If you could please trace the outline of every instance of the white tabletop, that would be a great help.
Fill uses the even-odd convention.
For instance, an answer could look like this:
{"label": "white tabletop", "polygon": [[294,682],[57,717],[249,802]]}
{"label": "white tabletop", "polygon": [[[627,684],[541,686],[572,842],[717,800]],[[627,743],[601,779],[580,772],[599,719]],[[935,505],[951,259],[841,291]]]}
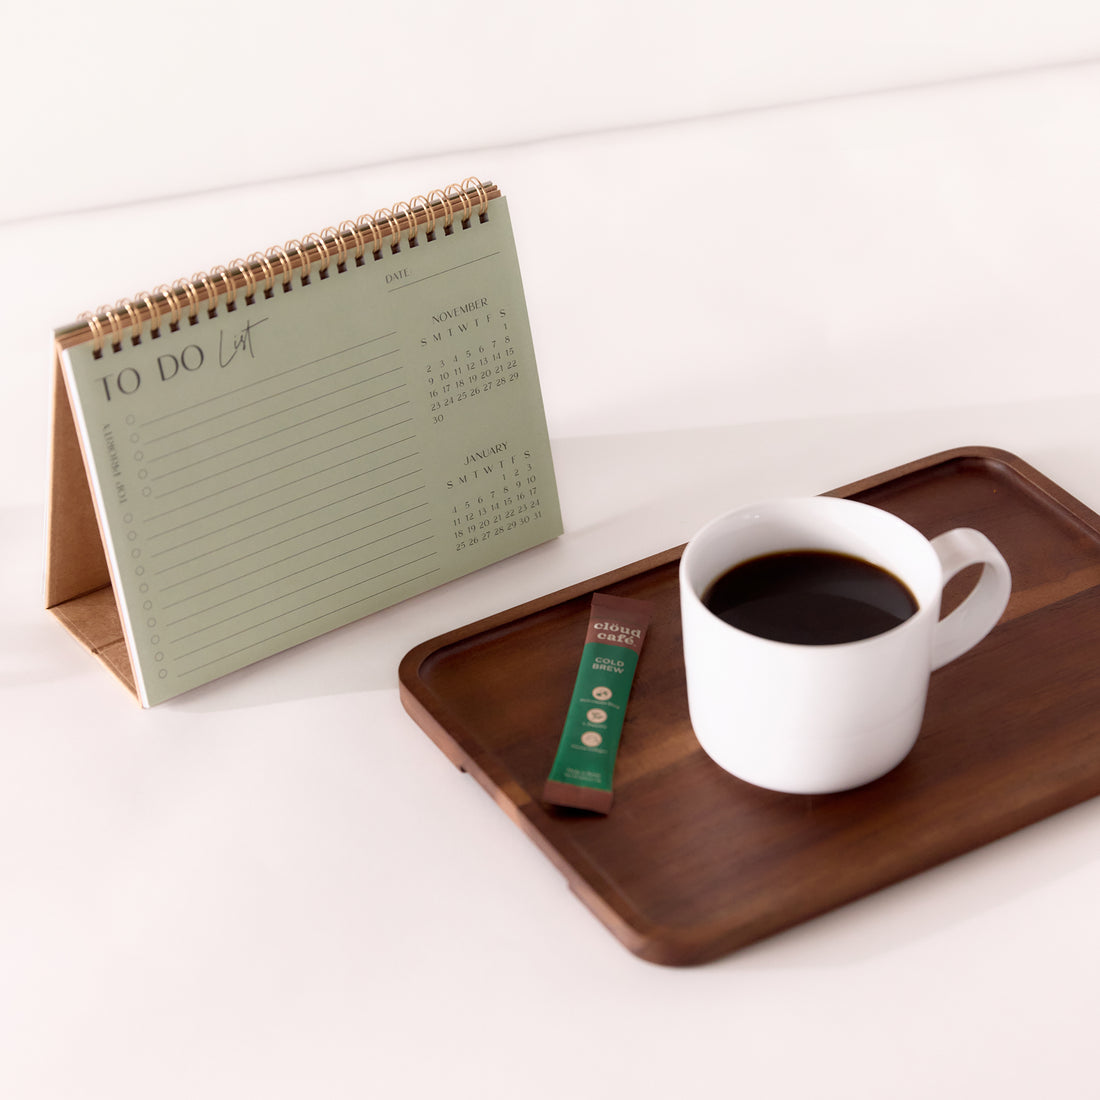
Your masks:
{"label": "white tabletop", "polygon": [[[0,1094],[15,1097],[658,1097],[699,1095],[705,1087],[752,1097],[1096,1097],[1100,802],[1086,803],[964,857],[701,968],[662,968],[633,958],[567,889],[561,876],[472,780],[455,769],[400,707],[396,675],[403,653],[439,633],[682,542],[710,515],[759,496],[819,492],[944,448],[980,443],[1009,449],[1100,510],[1100,328],[1095,321],[1100,269],[1100,67],[1079,67],[540,142],[0,226],[6,353],[1,433],[4,626],[0,654]],[[51,329],[83,310],[472,174],[496,180],[510,198],[567,528],[560,539],[145,712],[44,612],[40,592]]]}

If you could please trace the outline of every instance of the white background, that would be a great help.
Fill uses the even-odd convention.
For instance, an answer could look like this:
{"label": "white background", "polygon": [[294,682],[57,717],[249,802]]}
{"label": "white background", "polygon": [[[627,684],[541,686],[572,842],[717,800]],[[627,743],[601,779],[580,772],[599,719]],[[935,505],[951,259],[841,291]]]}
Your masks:
{"label": "white background", "polygon": [[[320,2],[296,11],[216,4],[108,11],[70,4],[24,5],[7,16],[0,218],[3,330],[0,530],[4,538],[0,745],[0,1094],[15,1097],[690,1096],[711,1090],[765,1097],[1094,1097],[1099,985],[1100,805],[1088,803],[935,870],[705,967],[678,971],[636,961],[567,890],[562,879],[472,780],[456,771],[404,713],[396,695],[396,664],[411,646],[461,624],[679,543],[712,514],[761,495],[822,491],[945,447],[983,443],[1009,448],[1099,510],[1100,9],[1086,2],[781,3],[508,5],[379,7]],[[86,310],[473,174],[499,182],[510,199],[567,525],[562,539],[144,713],[41,608],[51,329]]]}

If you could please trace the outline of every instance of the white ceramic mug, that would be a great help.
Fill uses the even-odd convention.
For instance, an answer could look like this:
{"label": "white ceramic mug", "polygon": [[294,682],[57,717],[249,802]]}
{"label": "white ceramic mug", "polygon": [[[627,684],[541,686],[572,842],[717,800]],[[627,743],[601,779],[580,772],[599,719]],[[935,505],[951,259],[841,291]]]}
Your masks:
{"label": "white ceramic mug", "polygon": [[[886,774],[904,759],[916,740],[922,722],[930,672],[961,655],[985,637],[1002,616],[1012,587],[1009,568],[995,546],[979,531],[961,527],[928,540],[909,524],[881,509],[838,497],[775,499],[713,519],[690,540],[681,559],[680,584],[684,655],[691,723],[703,750],[724,769],[755,785],[788,793],[819,794],[855,788]],[[738,563],[781,551],[813,549],[836,552],[870,561],[905,582],[918,606],[909,618],[881,634],[839,644],[809,645],[770,640],[733,627],[706,608],[701,599],[714,580]],[[942,588],[959,570],[978,562],[984,566],[976,586],[956,609],[940,621]]]}

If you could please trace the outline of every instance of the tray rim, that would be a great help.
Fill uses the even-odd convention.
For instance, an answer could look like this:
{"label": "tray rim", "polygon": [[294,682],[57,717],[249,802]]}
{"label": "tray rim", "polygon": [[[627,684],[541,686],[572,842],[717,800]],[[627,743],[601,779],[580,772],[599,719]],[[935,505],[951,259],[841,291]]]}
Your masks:
{"label": "tray rim", "polygon": [[[642,574],[677,562],[687,542],[575,583],[428,639],[409,650],[399,665],[399,695],[407,713],[459,769],[470,774],[563,875],[570,889],[631,952],[647,961],[672,965],[692,965],[721,958],[736,948],[716,947],[726,926],[724,920],[695,921],[687,928],[653,921],[622,896],[615,882],[592,863],[581,849],[559,837],[553,843],[538,825],[551,817],[545,807],[498,768],[496,758],[468,734],[459,741],[465,725],[419,677],[419,669],[436,652]],[[1087,528],[1100,540],[1100,515],[1013,452],[998,447],[975,445],[942,450],[859,479],[819,495],[848,497],[941,465],[972,459],[1001,465]],[[882,888],[885,884],[847,900],[851,901]],[[747,944],[760,936],[741,937]]]}

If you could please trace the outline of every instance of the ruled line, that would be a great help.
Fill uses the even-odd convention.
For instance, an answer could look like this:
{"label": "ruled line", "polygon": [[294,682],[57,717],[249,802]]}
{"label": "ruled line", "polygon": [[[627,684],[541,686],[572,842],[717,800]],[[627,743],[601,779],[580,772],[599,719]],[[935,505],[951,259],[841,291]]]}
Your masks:
{"label": "ruled line", "polygon": [[388,293],[396,293],[409,286],[414,286],[425,282],[498,256],[501,253],[497,250],[434,273],[420,278],[401,282],[388,288]]}
{"label": "ruled line", "polygon": [[[207,482],[253,465],[262,460],[318,440],[323,436],[329,436],[337,432],[409,405],[409,401],[405,400],[387,408],[369,413],[355,420],[340,424],[302,440],[277,448],[239,464],[218,471],[179,486],[165,490],[163,495],[155,493],[155,499],[160,500],[203,484]],[[297,461],[280,468],[278,470],[289,468],[303,461],[328,452],[321,451],[301,456]],[[358,442],[359,436],[336,445],[331,450]],[[277,471],[268,470],[255,476],[258,478]]]}
{"label": "ruled line", "polygon": [[[237,600],[278,583],[346,556],[364,548],[431,522],[429,518],[366,542],[358,544],[346,550],[301,569],[282,574],[252,588],[234,593],[232,599]],[[209,587],[173,604],[163,605],[166,610],[185,605],[190,606],[195,600],[238,582],[245,574]],[[427,501],[389,516],[382,517],[348,534],[360,533],[385,522],[414,512],[426,506]],[[217,603],[200,608],[196,608],[180,618],[168,621],[167,626],[172,627],[211,610]],[[265,566],[265,571],[275,565],[283,564],[316,549],[318,545],[314,545]]]}
{"label": "ruled line", "polygon": [[[251,388],[294,373],[357,349],[395,336],[397,332],[389,332],[325,355],[261,377],[234,389],[224,391],[219,394],[190,405],[184,410],[174,410],[157,417],[150,418],[144,422],[143,427],[158,423],[222,400],[228,399]],[[156,443],[167,436],[162,436],[149,440]],[[387,355],[395,353],[391,351],[383,354]],[[209,421],[198,421],[204,423]]]}
{"label": "ruled line", "polygon": [[[241,648],[219,656],[189,669],[179,675],[187,676],[215,664],[233,659],[245,652],[267,644],[286,635],[305,630],[313,624],[346,612],[353,608],[368,604],[383,594],[415,581],[421,580],[439,571],[437,567],[413,577],[406,578],[390,586],[375,590],[368,596],[361,597],[341,606],[330,609],[307,620],[299,620],[287,629],[270,634]],[[218,642],[227,641],[242,634],[249,633],[261,626],[279,622],[296,612],[352,590],[360,588],[363,582],[357,583],[287,611],[262,622],[224,636]],[[418,558],[412,559],[364,580],[375,580],[436,556],[434,551]],[[183,654],[175,655],[175,660],[183,661],[204,651],[217,642],[212,642]]]}
{"label": "ruled line", "polygon": [[[202,518],[209,519],[227,512],[237,511],[244,505],[268,497],[282,489],[296,485],[337,469],[346,470],[349,464],[345,462],[338,462],[321,470],[315,470],[291,481],[284,481],[272,489],[266,489],[262,492],[205,513]],[[259,511],[240,516],[225,527],[218,528],[221,531],[286,507],[317,495],[317,490],[311,489],[294,497],[283,497],[269,508],[261,508]],[[351,482],[356,481],[420,454],[417,450],[409,454],[399,456],[334,481],[326,482],[325,489],[336,489]],[[154,539],[166,538],[196,525],[197,520],[190,519],[171,527],[167,527],[162,531],[153,532],[146,536],[146,541],[150,542]],[[416,439],[416,435],[407,435],[376,447],[370,451],[364,451],[358,458],[366,458],[404,443],[408,443]],[[159,550],[150,555],[155,558],[169,550],[176,549],[207,538],[205,534],[175,542],[165,550]],[[361,490],[350,497],[341,497],[337,504],[356,496],[361,496],[392,483],[387,481],[381,481],[373,485]],[[175,508],[172,512],[177,512],[181,509]],[[388,427],[380,430],[389,431]]]}
{"label": "ruled line", "polygon": [[[430,535],[425,538],[398,547],[372,558],[357,562],[345,569],[325,574],[317,579],[299,587],[286,595],[298,595],[327,582],[353,573],[367,566],[432,540]],[[213,630],[228,623],[238,621],[242,615],[246,615],[263,607],[266,601],[260,601],[243,607],[223,618],[197,628],[187,633],[170,639],[169,644],[176,645],[198,635],[204,635]],[[430,521],[426,520],[411,527],[366,544],[355,547],[343,554],[336,555],[317,564],[318,567],[339,559],[397,534],[409,531]],[[305,569],[259,586],[249,594],[253,594],[292,576],[311,571],[313,567]],[[208,639],[205,644],[215,644],[224,639],[216,639],[212,642]],[[230,604],[247,595],[243,594],[238,597],[234,597]],[[167,625],[178,625],[186,620],[180,620],[176,623]],[[207,607],[203,612],[195,613],[200,614],[212,609]],[[276,599],[282,599],[287,597],[281,596]],[[191,655],[184,653],[183,657]]]}
{"label": "ruled line", "polygon": [[[299,538],[306,537],[310,534],[336,523],[345,522],[350,516],[345,515],[304,532],[298,532],[283,539],[253,548],[247,553],[219,565],[217,569],[226,569],[242,561],[254,559],[258,554],[275,549]],[[209,550],[168,567],[157,575],[163,575],[174,569],[193,564],[213,554],[250,541],[254,536],[250,534],[239,539],[220,544]],[[378,507],[414,493],[423,491],[424,485],[420,484],[378,503]],[[194,580],[193,576],[162,586],[160,590],[163,593]],[[265,533],[282,529],[285,524],[266,529]],[[318,543],[304,549],[316,549]],[[410,476],[414,473],[422,473],[421,469],[404,476]],[[230,583],[240,578],[230,578]],[[166,606],[177,606],[180,601],[175,604]]]}
{"label": "ruled line", "polygon": [[[157,474],[157,478],[170,477],[208,462],[212,462],[249,447],[273,439],[290,431],[298,430],[318,421],[322,420],[355,407],[405,388],[405,384],[401,383],[396,386],[367,396],[304,419],[296,419],[291,423],[266,434],[237,443],[220,451],[204,455],[200,458],[177,467]],[[325,393],[304,403],[252,421],[238,427],[235,431],[240,431],[254,426],[275,416],[285,415],[296,411],[315,401],[333,396],[333,393]],[[254,461],[267,457],[267,454],[262,454],[256,458],[248,461]],[[228,467],[229,471],[239,467]],[[173,452],[164,458],[180,452]],[[316,436],[311,436],[307,438],[316,438]]]}
{"label": "ruled line", "polygon": [[[209,518],[229,510],[273,494],[291,486],[315,478],[339,468],[344,469],[348,464],[346,460],[342,460],[320,469],[311,471],[295,479],[281,481],[273,487],[206,513],[200,518]],[[155,516],[146,518],[146,523],[151,524],[184,510],[195,506],[196,502],[189,502],[168,509]],[[383,433],[396,427],[401,427],[411,422],[411,418],[375,429],[363,436],[359,437],[359,441]],[[364,452],[358,457],[365,457],[400,443],[415,439],[415,435],[404,437],[368,452]],[[349,444],[343,443],[318,453],[315,457],[341,449]],[[248,484],[260,478],[253,478],[246,482],[242,482],[234,488]],[[179,526],[185,526],[198,521],[192,518]],[[272,473],[281,472],[289,467],[283,467],[278,470],[268,471]],[[154,534],[149,537],[159,537]],[[231,491],[227,489],[222,492]],[[335,482],[330,484],[339,484]]]}
{"label": "ruled line", "polygon": [[[276,417],[332,395],[344,392],[400,372],[402,367],[398,366],[328,391],[295,406],[290,406],[256,418],[237,427],[227,428],[192,443],[183,445],[158,456],[153,456],[145,461],[151,463],[161,462],[172,456],[207,444],[212,440],[236,433],[244,428]],[[369,360],[340,369],[332,375],[314,379],[235,407],[201,422],[173,431],[155,439],[146,441],[145,446],[154,445],[171,437],[201,426],[205,427],[213,421],[274,400],[300,389],[315,385],[339,374],[365,365]]]}

